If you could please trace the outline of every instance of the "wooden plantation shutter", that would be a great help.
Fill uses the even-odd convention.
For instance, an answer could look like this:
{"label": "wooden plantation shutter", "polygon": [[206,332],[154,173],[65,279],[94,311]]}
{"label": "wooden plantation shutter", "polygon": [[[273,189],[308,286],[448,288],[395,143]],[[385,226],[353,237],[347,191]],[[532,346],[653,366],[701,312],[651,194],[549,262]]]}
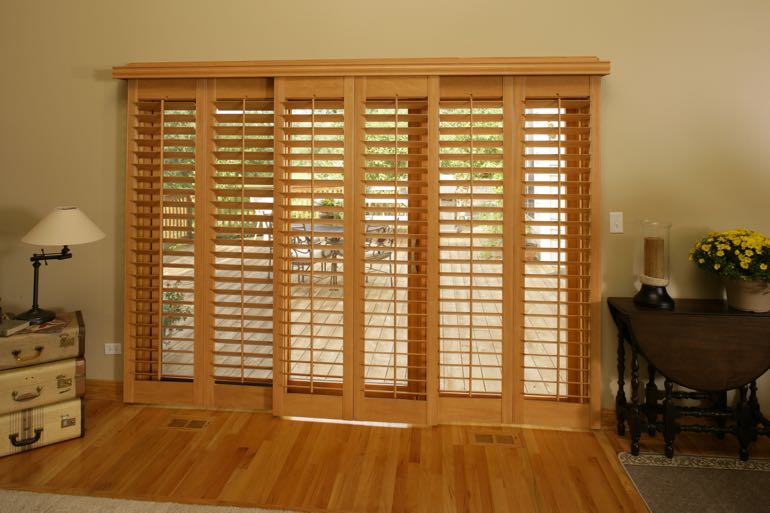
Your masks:
{"label": "wooden plantation shutter", "polygon": [[[196,256],[196,165],[197,107],[195,81],[178,82],[166,91],[161,82],[132,87],[130,97],[128,172],[128,208],[127,223],[130,236],[126,247],[127,305],[127,364],[125,368],[126,394],[133,400],[159,395],[156,388],[147,382],[183,383],[193,381],[195,376]],[[189,386],[165,386],[171,397],[189,397],[193,390]],[[158,94],[156,86],[166,94]]]}
{"label": "wooden plantation shutter", "polygon": [[600,75],[608,73],[608,64],[591,58],[503,59],[359,61],[143,64],[116,69],[116,76],[129,77],[126,219],[125,396],[128,401],[245,408],[272,408],[276,414],[423,423],[474,421],[596,427],[600,412],[600,313],[598,108]]}
{"label": "wooden plantation shutter", "polygon": [[274,120],[272,86],[264,79],[226,79],[217,81],[211,116],[212,165],[210,173],[211,179],[212,278],[213,352],[213,379],[222,383],[272,384],[273,356],[273,149]]}
{"label": "wooden plantation shutter", "polygon": [[521,348],[523,360],[523,392],[526,398],[586,404],[590,398],[592,344],[599,321],[592,309],[596,251],[595,244],[592,194],[595,194],[591,137],[593,128],[591,82],[586,78],[556,80],[528,79],[522,98],[523,145],[522,189],[522,232],[519,239],[523,256],[523,344]]}
{"label": "wooden plantation shutter", "polygon": [[[360,364],[361,375],[355,384],[364,390],[356,412],[364,418],[388,420],[396,410],[398,418],[424,423],[427,392],[427,223],[428,121],[427,80],[424,76],[392,80],[362,79],[358,89],[359,128],[358,207],[358,252],[362,278],[359,282],[359,299],[362,305],[360,316],[363,360]],[[421,402],[397,406],[381,401],[362,401],[363,398],[404,399]]]}
{"label": "wooden plantation shutter", "polygon": [[[345,220],[346,202],[345,185],[350,179],[347,158],[345,153],[346,117],[343,79],[308,80],[279,81],[281,88],[276,97],[279,158],[276,196],[279,203],[277,214],[280,242],[280,270],[278,298],[280,306],[278,333],[281,355],[276,367],[282,389],[273,392],[279,407],[291,415],[293,395],[341,396],[343,391],[345,298],[342,292],[346,277],[348,235]],[[335,399],[316,401],[320,416],[342,416],[342,403]]]}
{"label": "wooden plantation shutter", "polygon": [[439,132],[439,244],[440,394],[474,397],[500,396],[502,391],[503,318],[504,312],[503,295],[503,122],[502,79],[490,80],[495,95],[491,97],[468,95],[461,98],[442,98],[440,103]]}

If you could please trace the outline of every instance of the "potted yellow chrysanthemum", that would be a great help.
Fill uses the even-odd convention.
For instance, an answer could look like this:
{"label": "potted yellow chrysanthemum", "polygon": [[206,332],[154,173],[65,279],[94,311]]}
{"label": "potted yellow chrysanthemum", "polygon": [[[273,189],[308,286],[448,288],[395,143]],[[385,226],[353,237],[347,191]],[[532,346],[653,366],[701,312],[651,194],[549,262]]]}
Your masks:
{"label": "potted yellow chrysanthemum", "polygon": [[740,229],[709,233],[706,237],[697,242],[690,252],[689,258],[700,268],[714,273],[724,278],[729,306],[745,311],[762,312],[770,311],[770,238],[759,232],[742,228]]}

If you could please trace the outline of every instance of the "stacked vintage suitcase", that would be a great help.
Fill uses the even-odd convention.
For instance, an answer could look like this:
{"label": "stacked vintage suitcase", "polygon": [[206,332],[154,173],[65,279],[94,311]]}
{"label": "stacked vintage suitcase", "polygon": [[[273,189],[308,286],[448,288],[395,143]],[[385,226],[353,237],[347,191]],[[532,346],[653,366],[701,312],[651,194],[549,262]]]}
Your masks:
{"label": "stacked vintage suitcase", "polygon": [[54,443],[82,436],[84,431],[85,362],[84,358],[85,331],[80,311],[58,315],[55,321],[35,332],[30,329],[10,336],[0,338],[0,456],[18,453]]}

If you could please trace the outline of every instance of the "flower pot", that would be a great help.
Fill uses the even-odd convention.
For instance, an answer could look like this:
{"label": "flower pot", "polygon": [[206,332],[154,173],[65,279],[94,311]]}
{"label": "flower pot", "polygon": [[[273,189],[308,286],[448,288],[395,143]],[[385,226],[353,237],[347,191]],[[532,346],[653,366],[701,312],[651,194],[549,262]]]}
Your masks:
{"label": "flower pot", "polygon": [[753,312],[770,312],[770,283],[766,281],[748,281],[737,279],[725,279],[725,286],[727,294],[727,301],[729,306],[739,310]]}

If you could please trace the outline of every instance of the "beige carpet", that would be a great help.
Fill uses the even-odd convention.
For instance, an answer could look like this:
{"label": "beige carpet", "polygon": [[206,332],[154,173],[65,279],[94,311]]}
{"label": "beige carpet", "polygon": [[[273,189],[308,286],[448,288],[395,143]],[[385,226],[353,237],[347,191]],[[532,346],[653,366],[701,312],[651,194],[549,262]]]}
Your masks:
{"label": "beige carpet", "polygon": [[258,508],[242,508],[222,506],[209,506],[182,504],[167,502],[152,502],[53,494],[8,490],[0,490],[0,513],[293,513],[287,510],[269,510]]}
{"label": "beige carpet", "polygon": [[635,457],[627,453],[621,453],[618,458],[652,513],[770,513],[770,460],[755,460],[743,462],[736,458],[677,456],[669,459],[661,455],[640,455]]}

